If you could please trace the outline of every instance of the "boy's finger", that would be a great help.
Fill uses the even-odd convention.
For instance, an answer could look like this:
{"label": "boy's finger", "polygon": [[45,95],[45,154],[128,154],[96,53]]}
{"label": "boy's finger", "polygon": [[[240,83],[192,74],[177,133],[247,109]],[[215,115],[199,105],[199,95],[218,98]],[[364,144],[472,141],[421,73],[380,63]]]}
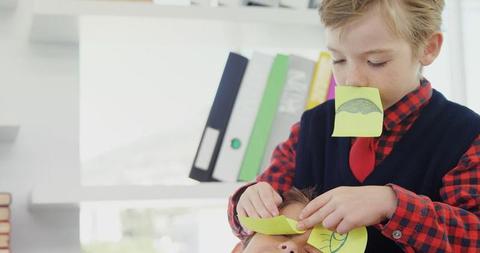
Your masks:
{"label": "boy's finger", "polygon": [[349,223],[344,219],[337,225],[336,229],[337,233],[342,234],[343,234],[347,233],[355,228],[356,228],[355,224]]}
{"label": "boy's finger", "polygon": [[259,215],[260,218],[268,218],[272,217],[272,216],[265,205],[264,204],[259,193],[257,191],[256,195],[253,195],[250,199],[251,202],[254,208]]}
{"label": "boy's finger", "polygon": [[320,209],[318,210],[308,217],[298,222],[298,229],[303,230],[310,228],[316,225],[316,224],[320,224],[325,218],[333,212],[335,211],[335,207],[332,203],[328,203],[328,204],[324,206]]}
{"label": "boy's finger", "polygon": [[243,217],[247,216],[247,214],[245,210],[242,206],[237,206],[237,216],[243,216]]}
{"label": "boy's finger", "polygon": [[275,191],[273,191],[274,201],[277,207],[283,202],[283,200],[279,193]]}
{"label": "boy's finger", "polygon": [[249,200],[247,200],[245,204],[244,202],[244,208],[246,212],[248,217],[257,218],[259,218],[259,214],[256,211],[251,201]]}
{"label": "boy's finger", "polygon": [[272,190],[273,189],[262,189],[259,191],[259,195],[264,205],[272,217],[273,216],[277,216],[279,212],[278,213],[278,208],[275,202],[274,197]]}
{"label": "boy's finger", "polygon": [[337,231],[337,227],[338,227],[343,218],[343,216],[339,213],[341,212],[333,212],[326,216],[325,218],[322,222],[323,227],[324,227],[332,231]]}
{"label": "boy's finger", "polygon": [[321,208],[328,203],[331,198],[331,195],[327,193],[321,195],[317,197],[313,200],[308,203],[302,211],[299,216],[300,219],[305,219],[305,218],[310,216],[310,215]]}

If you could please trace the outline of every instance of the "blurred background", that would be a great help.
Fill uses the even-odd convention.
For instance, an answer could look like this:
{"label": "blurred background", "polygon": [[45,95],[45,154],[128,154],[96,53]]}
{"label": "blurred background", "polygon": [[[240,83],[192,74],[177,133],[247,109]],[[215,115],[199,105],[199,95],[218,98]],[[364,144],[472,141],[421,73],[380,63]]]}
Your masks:
{"label": "blurred background", "polygon": [[[296,54],[316,61],[319,51],[325,50],[323,31],[316,9],[312,8],[238,6],[232,0],[221,4],[217,1],[178,1],[162,2],[105,0],[0,0],[0,192],[11,192],[13,199],[11,206],[11,251],[16,253],[39,252],[138,253],[228,252],[237,242],[228,225],[226,211],[228,198],[241,183],[199,183],[188,176],[229,52],[233,51],[249,57],[254,52]],[[445,43],[442,53],[432,66],[426,68],[425,75],[435,87],[450,99],[480,112],[479,44],[480,0],[447,0],[444,18]]]}

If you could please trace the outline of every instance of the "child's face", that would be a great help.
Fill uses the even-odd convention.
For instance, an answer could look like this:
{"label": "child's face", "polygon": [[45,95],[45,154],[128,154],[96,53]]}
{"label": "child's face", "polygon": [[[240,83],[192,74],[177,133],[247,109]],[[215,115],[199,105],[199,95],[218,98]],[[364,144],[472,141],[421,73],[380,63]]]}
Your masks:
{"label": "child's face", "polygon": [[403,96],[417,88],[419,84],[420,58],[414,57],[412,51],[410,44],[404,39],[399,38],[393,34],[386,23],[385,19],[377,8],[373,8],[366,15],[358,20],[345,26],[340,29],[327,29],[327,45],[332,54],[334,62],[333,72],[337,82],[340,85],[367,86],[379,88],[383,105],[385,109],[391,106],[403,97]]}
{"label": "child's face", "polygon": [[[248,244],[242,253],[312,253],[319,253],[321,252],[310,246],[306,243],[311,233],[311,229],[305,233],[297,235],[265,235],[258,233],[255,234]],[[298,216],[305,206],[299,203],[294,203],[287,206],[280,210],[280,214],[282,214],[289,218],[296,220],[299,220]]]}

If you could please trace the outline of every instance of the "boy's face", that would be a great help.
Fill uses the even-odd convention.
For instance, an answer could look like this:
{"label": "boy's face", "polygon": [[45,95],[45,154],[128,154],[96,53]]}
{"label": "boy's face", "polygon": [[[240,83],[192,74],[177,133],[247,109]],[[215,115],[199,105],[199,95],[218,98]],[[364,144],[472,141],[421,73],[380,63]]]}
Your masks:
{"label": "boy's face", "polygon": [[373,8],[361,18],[339,29],[333,29],[327,28],[326,32],[327,38],[327,45],[332,54],[334,62],[333,72],[337,83],[341,85],[364,86],[375,87],[379,89],[383,105],[385,109],[391,106],[399,100],[405,95],[417,88],[419,84],[419,71],[421,66],[418,58],[414,58],[410,44],[405,39],[401,39],[393,34],[386,23],[385,19],[377,8]]}
{"label": "boy's face", "polygon": [[[321,253],[313,247],[307,244],[307,241],[310,235],[311,231],[309,229],[306,233],[297,235],[265,235],[258,233],[254,235],[242,253]],[[280,214],[295,220],[299,220],[299,215],[305,206],[305,205],[298,203],[294,203],[287,206],[280,210]]]}

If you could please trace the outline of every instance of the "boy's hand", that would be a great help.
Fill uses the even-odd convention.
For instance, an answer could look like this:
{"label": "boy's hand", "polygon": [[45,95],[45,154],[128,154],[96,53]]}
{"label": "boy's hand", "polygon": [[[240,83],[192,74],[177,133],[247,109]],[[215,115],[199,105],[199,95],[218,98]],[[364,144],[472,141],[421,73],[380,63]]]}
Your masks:
{"label": "boy's hand", "polygon": [[308,204],[303,210],[300,215],[301,220],[298,224],[298,229],[304,230],[321,223],[326,228],[341,234],[347,233],[353,229],[364,226],[375,225],[392,216],[395,211],[397,203],[397,199],[393,190],[388,186],[362,186],[358,187],[338,187],[327,192],[317,197]]}
{"label": "boy's hand", "polygon": [[244,216],[258,218],[270,218],[279,215],[278,205],[282,203],[282,199],[280,195],[275,191],[269,183],[265,182],[259,182],[247,188],[240,197],[239,201],[236,208],[237,214],[240,216]]}

